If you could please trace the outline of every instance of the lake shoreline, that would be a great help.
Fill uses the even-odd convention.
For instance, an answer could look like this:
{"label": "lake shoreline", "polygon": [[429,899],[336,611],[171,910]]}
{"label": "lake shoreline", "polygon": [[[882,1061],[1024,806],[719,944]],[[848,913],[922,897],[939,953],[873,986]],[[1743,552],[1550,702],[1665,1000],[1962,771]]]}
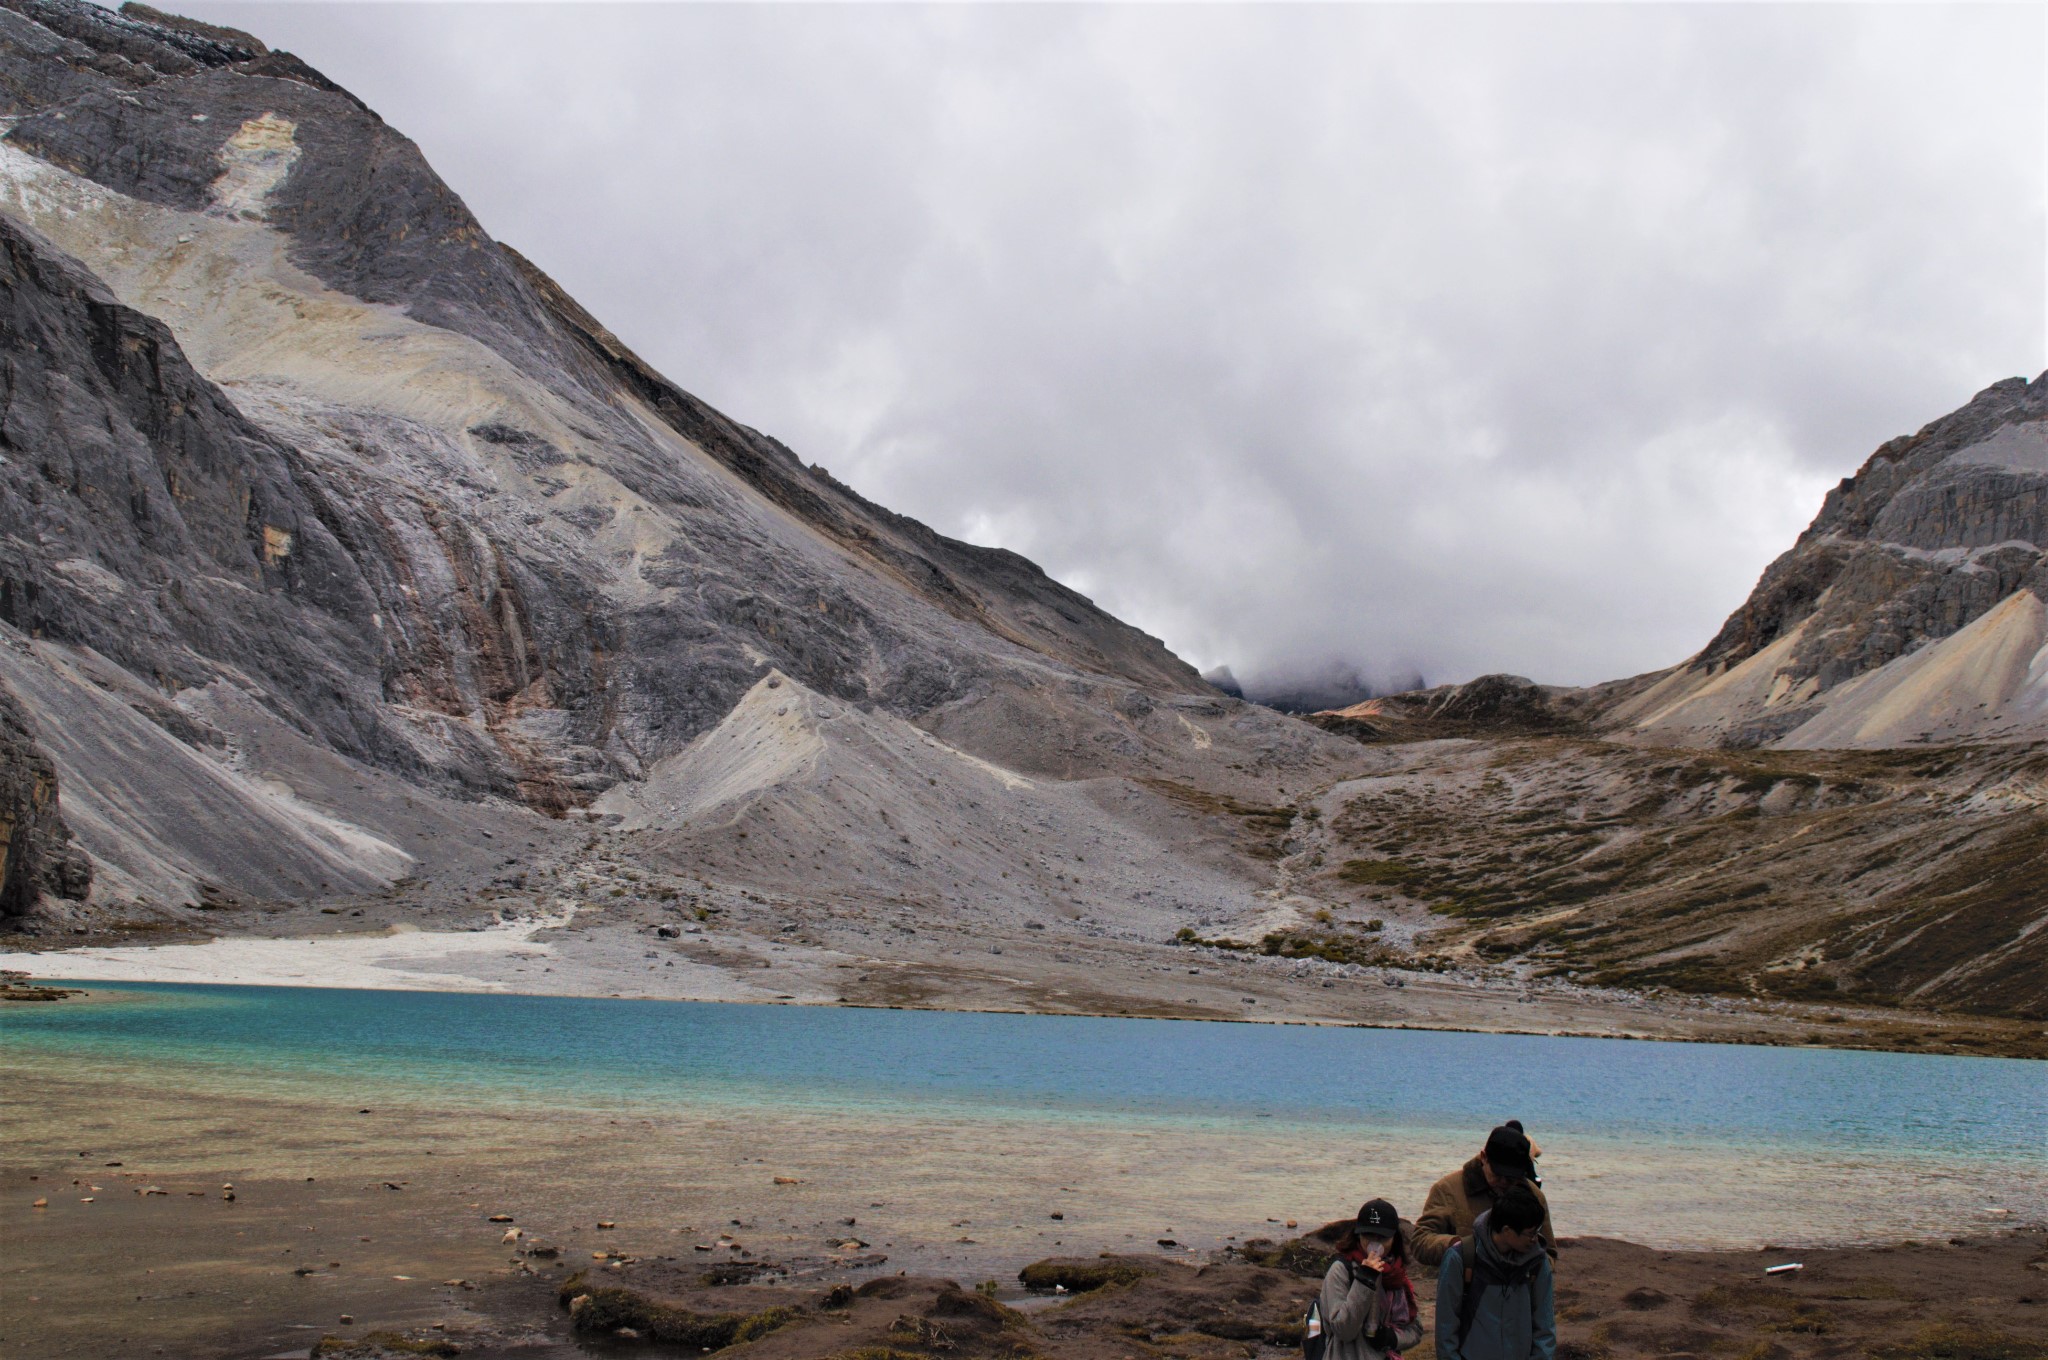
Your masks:
{"label": "lake shoreline", "polygon": [[[1180,1006],[1134,997],[1118,982],[1127,960],[1107,958],[1094,987],[989,989],[962,985],[952,971],[873,959],[835,959],[799,972],[784,960],[773,984],[761,985],[754,958],[669,959],[654,978],[629,966],[644,957],[644,937],[619,929],[568,929],[574,913],[518,919],[465,930],[437,930],[398,925],[309,936],[200,936],[178,941],[88,938],[60,943],[13,937],[0,954],[0,969],[26,972],[35,982],[78,985],[104,981],[312,987],[787,1005],[983,1014],[1075,1015],[1749,1045],[2048,1060],[2048,1026],[2025,1020],[1839,1004],[1800,1003],[1663,992],[1625,993],[1560,984],[1415,974],[1382,981],[1365,1007],[1332,1001],[1319,990],[1261,987],[1232,1011],[1196,1000]],[[885,974],[884,986],[852,986],[823,970],[865,969],[857,983]],[[506,971],[514,959],[550,961],[539,978]],[[1226,958],[1220,964],[1242,968],[1257,961]]]}

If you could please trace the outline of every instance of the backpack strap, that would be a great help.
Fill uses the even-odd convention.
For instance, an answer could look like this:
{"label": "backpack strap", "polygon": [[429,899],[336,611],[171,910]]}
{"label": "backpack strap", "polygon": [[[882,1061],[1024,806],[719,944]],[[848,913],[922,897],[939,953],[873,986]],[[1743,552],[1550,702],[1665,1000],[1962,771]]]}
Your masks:
{"label": "backpack strap", "polygon": [[1476,1234],[1468,1234],[1457,1241],[1455,1249],[1460,1253],[1463,1279],[1463,1288],[1458,1307],[1456,1337],[1461,1350],[1475,1319],[1479,1293],[1483,1291],[1484,1281],[1475,1291]]}

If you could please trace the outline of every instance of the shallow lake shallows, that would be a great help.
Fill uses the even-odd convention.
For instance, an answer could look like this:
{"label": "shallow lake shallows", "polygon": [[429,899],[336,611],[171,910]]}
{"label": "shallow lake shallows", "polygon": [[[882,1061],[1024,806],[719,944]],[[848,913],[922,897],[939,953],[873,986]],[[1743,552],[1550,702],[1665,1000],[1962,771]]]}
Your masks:
{"label": "shallow lake shallows", "polygon": [[[1011,1200],[1038,1180],[1092,1202],[1100,1240],[1153,1232],[1164,1216],[1185,1239],[1252,1229],[1279,1211],[1333,1216],[1380,1192],[1412,1214],[1429,1179],[1471,1155],[1492,1123],[1519,1116],[1539,1142],[1561,1229],[1681,1246],[1932,1236],[2042,1218],[2043,1127],[2048,1127],[2048,1065],[2017,1060],[1466,1033],[451,993],[98,983],[92,999],[0,1011],[0,1044],[17,1079],[61,1069],[154,1074],[138,1079],[313,1102],[378,1100],[433,1108],[631,1114],[657,1121],[663,1140],[715,1125],[727,1151],[819,1149],[812,1176],[931,1186],[933,1219],[961,1211],[985,1177],[1005,1216],[1023,1216]],[[885,1175],[873,1161],[906,1161]]]}

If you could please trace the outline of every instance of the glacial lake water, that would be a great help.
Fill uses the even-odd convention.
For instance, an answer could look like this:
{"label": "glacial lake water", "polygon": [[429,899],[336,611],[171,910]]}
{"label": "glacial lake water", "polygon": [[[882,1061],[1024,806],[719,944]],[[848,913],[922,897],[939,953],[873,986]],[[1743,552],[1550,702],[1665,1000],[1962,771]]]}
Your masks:
{"label": "glacial lake water", "polygon": [[[638,1115],[680,1138],[693,1126],[811,1160],[812,1175],[881,1178],[905,1196],[928,1184],[934,1223],[981,1193],[1017,1219],[1004,1193],[1036,1182],[1099,1206],[1098,1234],[1171,1219],[1187,1239],[1254,1222],[1285,1207],[1348,1207],[1371,1189],[1413,1213],[1429,1180],[1471,1155],[1492,1123],[1518,1116],[1538,1140],[1561,1230],[1688,1246],[1926,1237],[2048,1219],[2048,1064],[1999,1059],[1425,1031],[387,991],[92,983],[95,999],[0,1011],[0,1062],[14,1083],[44,1072],[91,1071],[312,1102],[375,1099],[424,1107]],[[717,1180],[709,1160],[691,1175]]]}

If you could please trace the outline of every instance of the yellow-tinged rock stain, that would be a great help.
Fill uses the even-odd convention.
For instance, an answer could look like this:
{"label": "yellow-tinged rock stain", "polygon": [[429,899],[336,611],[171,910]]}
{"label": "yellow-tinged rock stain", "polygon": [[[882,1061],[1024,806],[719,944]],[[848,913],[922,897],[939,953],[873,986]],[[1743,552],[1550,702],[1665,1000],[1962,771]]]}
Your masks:
{"label": "yellow-tinged rock stain", "polygon": [[301,155],[295,141],[296,124],[269,111],[257,118],[244,122],[222,147],[217,158],[223,170],[210,188],[216,211],[232,217],[263,220],[268,197],[281,184]]}

